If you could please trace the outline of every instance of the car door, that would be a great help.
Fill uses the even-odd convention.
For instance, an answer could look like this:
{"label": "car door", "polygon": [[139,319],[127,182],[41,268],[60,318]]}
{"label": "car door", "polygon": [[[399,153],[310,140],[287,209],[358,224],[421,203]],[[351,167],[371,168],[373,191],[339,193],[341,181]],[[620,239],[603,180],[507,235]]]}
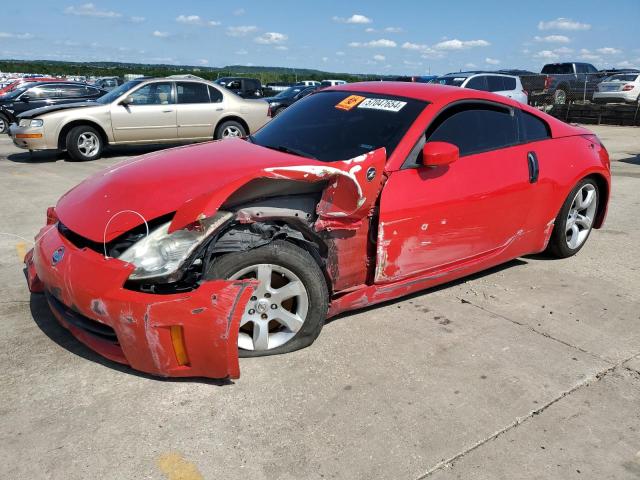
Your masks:
{"label": "car door", "polygon": [[[177,107],[177,130],[179,139],[212,139],[214,135],[214,130],[223,112],[222,95],[217,89],[204,83],[203,82],[176,82]],[[212,90],[212,98],[209,97]]]}
{"label": "car door", "polygon": [[[506,106],[487,102],[466,102],[449,105],[431,124],[401,169],[390,174],[381,196],[377,250],[376,283],[383,283],[413,276],[445,271],[461,265],[477,262],[512,248],[526,232],[528,213],[531,207],[529,176],[527,158],[523,158],[518,142],[517,119],[514,109]],[[426,167],[419,164],[424,141],[428,142],[443,141],[457,145],[460,151],[460,158],[448,166]]]}
{"label": "car door", "polygon": [[126,99],[120,102],[114,102],[111,106],[111,119],[115,142],[144,142],[177,140],[177,117],[173,91],[173,82],[153,82],[144,84],[135,90],[129,93]]}

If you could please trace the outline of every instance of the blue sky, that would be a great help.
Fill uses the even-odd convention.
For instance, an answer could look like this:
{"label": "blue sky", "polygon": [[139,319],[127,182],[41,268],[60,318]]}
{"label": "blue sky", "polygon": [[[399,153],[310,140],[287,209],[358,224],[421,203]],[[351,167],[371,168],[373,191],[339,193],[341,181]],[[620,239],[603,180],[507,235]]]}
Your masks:
{"label": "blue sky", "polygon": [[567,60],[589,61],[599,67],[640,67],[640,0],[617,0],[612,3],[600,0],[470,1],[447,2],[394,0],[385,2],[321,0],[317,1],[184,0],[169,2],[157,0],[117,0],[69,1],[31,0],[27,2],[5,2],[0,30],[0,58],[94,61],[120,61],[217,66],[236,64],[311,68],[354,73],[421,74],[480,68],[523,68],[538,71],[544,63]]}

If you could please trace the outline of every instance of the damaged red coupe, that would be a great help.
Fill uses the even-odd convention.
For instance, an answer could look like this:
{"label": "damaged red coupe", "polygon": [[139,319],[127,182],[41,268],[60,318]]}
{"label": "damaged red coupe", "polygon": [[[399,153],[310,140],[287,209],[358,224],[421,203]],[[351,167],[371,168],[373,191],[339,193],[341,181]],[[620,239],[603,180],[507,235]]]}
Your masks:
{"label": "damaged red coupe", "polygon": [[167,150],[128,160],[91,177],[64,195],[48,212],[46,224],[25,260],[30,291],[44,292],[55,316],[76,338],[106,358],[158,376],[239,377],[238,355],[255,356],[289,352],[312,344],[328,317],[447,282],[523,255],[547,250],[557,257],[570,257],[583,247],[591,231],[603,225],[610,191],[609,155],[595,135],[516,102],[484,92],[433,85],[379,82],[346,85],[317,92],[286,110],[253,136]]}

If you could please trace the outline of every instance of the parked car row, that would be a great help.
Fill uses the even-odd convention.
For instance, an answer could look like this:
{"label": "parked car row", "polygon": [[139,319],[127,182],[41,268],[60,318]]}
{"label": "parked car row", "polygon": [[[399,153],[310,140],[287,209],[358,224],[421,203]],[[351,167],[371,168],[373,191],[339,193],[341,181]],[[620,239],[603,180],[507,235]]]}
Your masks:
{"label": "parked car row", "polygon": [[[47,84],[37,84],[20,91],[10,101],[11,118],[18,122],[11,124],[10,133],[16,146],[30,150],[65,149],[73,160],[91,160],[99,158],[107,145],[190,142],[245,136],[257,130],[270,120],[270,106],[262,100],[244,99],[212,82],[194,79],[143,78],[130,81],[108,92],[81,84],[69,84],[77,95],[73,98],[47,98],[42,106],[39,99],[28,92],[47,91]],[[79,95],[79,90],[99,92],[92,98]],[[41,108],[31,109],[24,106],[30,104],[37,99]],[[15,111],[19,107],[21,113]]]}

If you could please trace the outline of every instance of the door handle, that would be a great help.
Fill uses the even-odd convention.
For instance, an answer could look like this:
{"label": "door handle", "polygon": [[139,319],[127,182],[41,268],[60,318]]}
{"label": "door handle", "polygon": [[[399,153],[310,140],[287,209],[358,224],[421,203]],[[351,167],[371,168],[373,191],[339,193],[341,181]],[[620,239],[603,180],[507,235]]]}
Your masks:
{"label": "door handle", "polygon": [[171,113],[174,111],[172,110],[163,110],[162,113]]}
{"label": "door handle", "polygon": [[225,109],[221,108],[216,108],[216,111],[222,111]]}
{"label": "door handle", "polygon": [[539,165],[536,153],[532,151],[527,153],[527,157],[529,173],[529,183],[536,183],[538,179],[539,175]]}

